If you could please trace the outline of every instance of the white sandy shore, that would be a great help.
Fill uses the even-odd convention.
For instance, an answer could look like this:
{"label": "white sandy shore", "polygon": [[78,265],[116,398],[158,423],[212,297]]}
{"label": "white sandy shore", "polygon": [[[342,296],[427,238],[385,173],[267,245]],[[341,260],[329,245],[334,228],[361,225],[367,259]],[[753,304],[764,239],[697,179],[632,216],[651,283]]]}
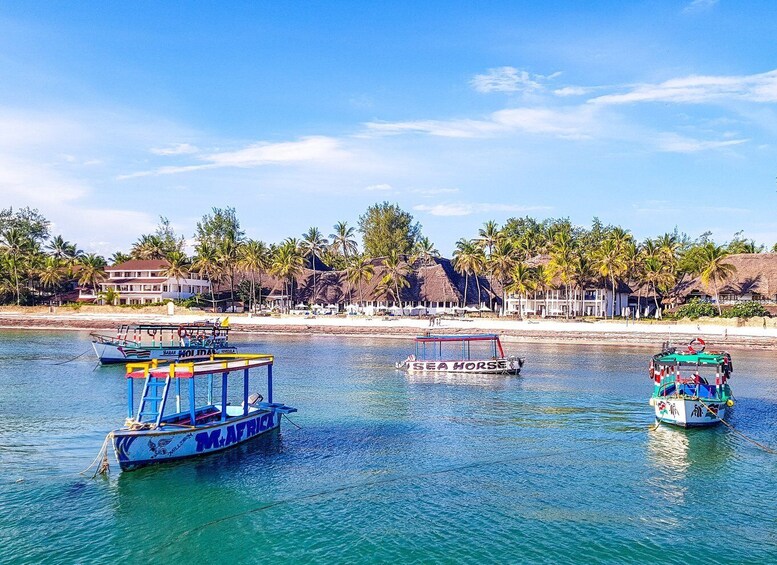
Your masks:
{"label": "white sandy shore", "polygon": [[[686,341],[695,336],[701,337],[716,347],[731,346],[767,348],[777,346],[777,321],[768,319],[768,324],[737,325],[736,321],[686,323],[649,321],[638,322],[610,321],[521,320],[489,318],[441,319],[439,325],[431,327],[428,319],[380,317],[291,316],[271,317],[253,317],[231,314],[229,320],[233,331],[259,333],[288,333],[409,337],[428,331],[439,333],[493,332],[501,334],[508,341],[549,341],[601,344],[607,343],[624,344],[629,342],[656,345],[665,340],[674,343]],[[23,329],[102,329],[114,327],[118,324],[142,322],[177,324],[202,320],[209,316],[204,314],[169,315],[134,312],[74,312],[60,310],[55,313],[46,313],[8,310],[0,312],[0,327]]]}

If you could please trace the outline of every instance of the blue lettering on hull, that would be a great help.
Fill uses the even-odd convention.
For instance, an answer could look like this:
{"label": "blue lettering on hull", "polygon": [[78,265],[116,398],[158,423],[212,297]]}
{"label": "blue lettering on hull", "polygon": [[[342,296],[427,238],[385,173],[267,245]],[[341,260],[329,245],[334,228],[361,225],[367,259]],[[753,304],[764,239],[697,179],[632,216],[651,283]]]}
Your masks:
{"label": "blue lettering on hull", "polygon": [[266,413],[255,418],[232,425],[226,426],[226,435],[222,437],[222,429],[217,429],[210,431],[201,432],[195,435],[195,439],[197,443],[196,451],[199,453],[216,448],[226,447],[263,432],[273,427],[273,413]]}

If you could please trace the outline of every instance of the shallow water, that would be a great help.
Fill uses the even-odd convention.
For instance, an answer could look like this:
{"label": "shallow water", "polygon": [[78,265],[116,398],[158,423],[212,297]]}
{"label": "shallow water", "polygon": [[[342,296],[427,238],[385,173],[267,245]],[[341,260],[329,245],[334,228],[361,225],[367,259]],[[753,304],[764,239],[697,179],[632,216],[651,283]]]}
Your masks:
{"label": "shallow water", "polygon": [[[653,422],[646,365],[651,350],[602,347],[533,345],[514,352],[528,358],[521,377],[487,376],[411,377],[392,368],[411,348],[409,341],[290,336],[237,338],[244,350],[275,353],[275,399],[300,408],[291,418],[302,430],[284,420],[282,432],[220,454],[122,474],[114,462],[109,478],[88,479],[77,474],[92,461],[108,431],[124,422],[125,386],[122,367],[98,367],[91,352],[58,365],[90,349],[87,332],[2,332],[0,343],[0,562],[147,562],[151,560],[258,562],[269,558],[300,562],[621,562],[708,563],[777,562],[777,457],[763,452],[722,426],[704,430],[647,429]],[[736,428],[766,444],[777,445],[777,382],[771,353],[737,352],[732,387],[738,401],[729,418]]]}

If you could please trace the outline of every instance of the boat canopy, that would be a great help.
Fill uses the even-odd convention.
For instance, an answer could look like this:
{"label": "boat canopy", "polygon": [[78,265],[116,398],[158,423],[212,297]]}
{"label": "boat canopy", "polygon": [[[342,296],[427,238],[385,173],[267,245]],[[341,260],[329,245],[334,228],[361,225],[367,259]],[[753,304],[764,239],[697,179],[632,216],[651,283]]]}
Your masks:
{"label": "boat canopy", "polygon": [[[471,343],[485,342],[486,347],[490,347],[489,357],[494,358],[504,358],[504,353],[498,334],[446,335],[428,335],[415,337],[415,357],[419,360],[440,359],[451,356],[453,352],[458,352],[457,357],[464,360],[471,360]],[[483,358],[482,354],[477,358]]]}
{"label": "boat canopy", "polygon": [[266,354],[213,354],[210,360],[198,362],[175,362],[161,365],[155,360],[143,363],[131,363],[127,365],[126,378],[146,378],[150,376],[157,378],[164,378],[168,376],[172,378],[191,378],[196,376],[220,373],[225,373],[265,366],[272,365],[274,359],[272,355]]}
{"label": "boat canopy", "polygon": [[656,366],[685,367],[718,367],[727,368],[730,373],[733,369],[731,358],[727,352],[699,352],[677,351],[669,350],[653,356],[653,361]]}

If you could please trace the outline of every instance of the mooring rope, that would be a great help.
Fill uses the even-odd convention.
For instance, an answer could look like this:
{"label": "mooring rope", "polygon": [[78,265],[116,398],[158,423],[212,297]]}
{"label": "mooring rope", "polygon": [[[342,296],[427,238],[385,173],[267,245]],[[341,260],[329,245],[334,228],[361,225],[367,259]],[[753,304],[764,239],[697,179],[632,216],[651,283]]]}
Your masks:
{"label": "mooring rope", "polygon": [[772,454],[777,454],[777,451],[751,438],[742,432],[734,428],[734,426],[719,416],[719,410],[714,410],[700,399],[696,400],[701,404],[721,422],[734,432],[766,452]]}
{"label": "mooring rope", "polygon": [[68,363],[73,361],[77,359],[90,352],[91,350],[92,349],[87,349],[87,350],[76,356],[67,360],[60,362],[53,363],[50,365],[60,365]]}
{"label": "mooring rope", "polygon": [[300,426],[290,419],[287,414],[284,413],[283,415],[286,419],[289,422],[299,430],[300,429],[302,429],[302,426]]}
{"label": "mooring rope", "polygon": [[107,452],[109,443],[113,436],[113,432],[109,432],[106,437],[96,457],[88,467],[79,473],[83,475],[89,471],[99,461],[101,461],[91,478],[95,478],[99,474],[106,474],[110,472],[110,467]]}

